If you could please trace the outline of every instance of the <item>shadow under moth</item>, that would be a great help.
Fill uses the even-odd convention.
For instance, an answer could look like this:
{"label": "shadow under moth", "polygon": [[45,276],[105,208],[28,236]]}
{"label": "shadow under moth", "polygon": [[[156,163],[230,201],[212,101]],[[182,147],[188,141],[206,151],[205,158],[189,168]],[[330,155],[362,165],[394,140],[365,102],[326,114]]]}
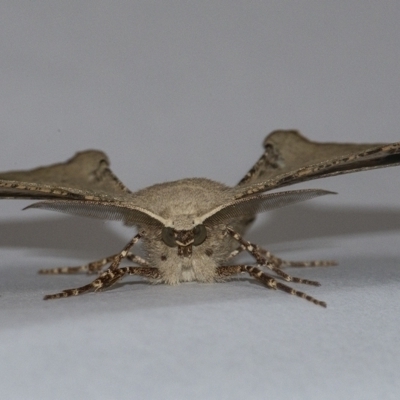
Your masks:
{"label": "shadow under moth", "polygon": [[[74,296],[88,292],[102,290],[110,287],[126,275],[138,275],[151,281],[172,284],[189,281],[209,282],[223,281],[241,273],[247,273],[270,289],[277,289],[302,298],[324,307],[326,303],[289,286],[285,282],[319,286],[318,282],[292,276],[284,271],[284,267],[326,266],[336,264],[330,261],[291,262],[282,260],[261,247],[246,240],[243,235],[246,229],[258,213],[274,209],[328,194],[333,192],[315,189],[295,190],[264,194],[268,191],[308,180],[400,164],[400,142],[389,144],[366,144],[322,143],[310,141],[295,131],[273,131],[264,141],[264,153],[239,183],[232,187],[205,178],[191,178],[157,184],[132,193],[110,170],[108,158],[103,152],[92,150],[80,152],[66,162],[24,171],[13,171],[0,173],[0,199],[34,199],[40,201],[25,208],[39,208],[82,216],[113,220],[121,220],[125,225],[137,227],[138,232],[120,252],[99,260],[77,267],[65,267],[38,271],[43,274],[96,273],[96,279],[84,286],[44,296],[44,300]],[[242,252],[248,252],[255,260],[255,265],[233,264],[233,258]],[[145,258],[133,254],[132,247],[140,240],[145,251]],[[120,266],[123,259],[131,262],[131,266]]]}

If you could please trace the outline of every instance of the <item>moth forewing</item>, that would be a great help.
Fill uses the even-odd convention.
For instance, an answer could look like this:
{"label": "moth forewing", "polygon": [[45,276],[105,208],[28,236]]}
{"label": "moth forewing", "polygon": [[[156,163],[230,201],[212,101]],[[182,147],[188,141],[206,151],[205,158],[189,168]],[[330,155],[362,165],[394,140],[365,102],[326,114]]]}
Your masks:
{"label": "moth forewing", "polygon": [[[27,190],[33,190],[34,186],[57,189],[62,188],[78,189],[81,194],[85,192],[101,194],[106,194],[114,196],[123,195],[130,192],[128,188],[119,180],[109,167],[109,161],[107,156],[104,152],[95,150],[87,150],[77,153],[67,161],[29,170],[13,171],[0,173],[0,182],[7,181],[20,186],[27,186]],[[0,189],[0,197],[2,194],[2,189]]]}
{"label": "moth forewing", "polygon": [[356,154],[372,148],[380,147],[386,145],[383,143],[377,143],[373,144],[369,143],[348,143],[318,142],[312,141],[303,136],[300,132],[293,130],[278,130],[271,132],[263,141],[264,153],[245,176],[240,180],[239,185],[250,182],[264,181],[269,180],[279,175],[293,171],[302,167],[308,166],[322,162]]}
{"label": "moth forewing", "polygon": [[237,199],[250,194],[263,192],[309,180],[391,166],[400,165],[400,142],[394,143],[361,144],[343,143],[323,143],[311,141],[305,138],[297,131],[275,131],[266,137],[264,144],[265,150],[262,156],[242,179],[237,186]]}

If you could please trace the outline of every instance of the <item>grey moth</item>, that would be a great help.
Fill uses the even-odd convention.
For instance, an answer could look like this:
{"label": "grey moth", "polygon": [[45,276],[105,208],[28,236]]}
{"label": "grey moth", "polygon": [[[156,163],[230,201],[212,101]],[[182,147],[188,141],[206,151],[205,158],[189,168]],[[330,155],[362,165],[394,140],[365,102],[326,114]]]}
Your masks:
{"label": "grey moth", "polygon": [[[291,190],[266,194],[265,192],[308,180],[400,164],[400,142],[388,144],[319,143],[308,140],[296,131],[273,131],[264,141],[264,154],[234,188],[205,178],[191,178],[158,184],[133,192],[128,189],[110,169],[107,156],[102,151],[90,150],[80,152],[65,162],[29,170],[0,173],[0,199],[31,199],[40,201],[25,208],[40,208],[64,213],[109,220],[121,220],[125,225],[137,227],[138,232],[120,252],[78,267],[65,267],[39,271],[46,274],[77,273],[83,272],[97,274],[96,278],[87,285],[48,295],[43,299],[51,299],[74,296],[92,291],[99,291],[110,287],[126,275],[138,275],[154,282],[173,284],[190,281],[206,282],[223,281],[242,273],[247,273],[267,287],[298,296],[326,308],[326,303],[292,287],[287,282],[318,286],[318,282],[292,276],[284,271],[284,267],[332,265],[332,261],[291,262],[282,260],[261,247],[246,240],[243,235],[253,219],[259,213],[332,193],[326,190],[314,189]],[[255,260],[254,264],[235,264],[232,259],[243,251],[248,252]],[[145,251],[146,257],[139,257],[131,250],[139,240]],[[131,263],[128,267],[121,264],[124,259]]]}

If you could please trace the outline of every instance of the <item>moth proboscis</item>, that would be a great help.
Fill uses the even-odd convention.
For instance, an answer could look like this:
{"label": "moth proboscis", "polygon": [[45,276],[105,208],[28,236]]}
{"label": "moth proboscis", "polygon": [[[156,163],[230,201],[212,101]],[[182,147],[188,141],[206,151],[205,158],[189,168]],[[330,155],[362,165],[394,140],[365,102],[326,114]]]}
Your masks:
{"label": "moth proboscis", "polygon": [[[327,266],[336,264],[332,261],[291,262],[280,259],[261,247],[246,240],[243,235],[249,225],[258,213],[333,193],[322,189],[306,189],[264,194],[264,192],[308,180],[400,164],[400,142],[389,144],[368,144],[322,143],[310,141],[295,131],[273,131],[264,141],[265,152],[239,183],[234,188],[205,178],[191,178],[154,185],[132,193],[110,169],[107,156],[101,151],[91,150],[80,152],[66,162],[24,171],[15,171],[0,173],[0,199],[30,199],[41,200],[25,208],[39,208],[77,215],[110,220],[119,220],[129,226],[137,226],[138,232],[120,252],[82,266],[57,268],[39,271],[44,274],[94,273],[99,275],[92,282],[84,286],[45,296],[44,300],[67,297],[108,288],[126,275],[139,275],[152,281],[173,284],[188,281],[210,282],[226,280],[241,273],[247,273],[269,288],[276,289],[301,297],[325,308],[326,303],[293,288],[284,282],[290,282],[318,286],[318,282],[292,276],[284,271],[284,267]],[[243,251],[247,252],[255,259],[256,265],[240,264],[231,264],[233,258]],[[141,258],[130,250],[140,239],[147,257]],[[123,259],[133,262],[131,266],[120,266]]]}

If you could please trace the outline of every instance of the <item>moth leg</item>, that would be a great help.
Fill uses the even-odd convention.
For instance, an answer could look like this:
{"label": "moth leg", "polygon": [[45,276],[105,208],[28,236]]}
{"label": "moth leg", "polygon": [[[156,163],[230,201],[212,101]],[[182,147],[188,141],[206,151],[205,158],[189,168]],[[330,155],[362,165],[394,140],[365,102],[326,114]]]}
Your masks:
{"label": "moth leg", "polygon": [[336,261],[332,260],[321,260],[301,261],[289,261],[281,260],[282,262],[282,267],[322,267],[335,266],[339,264]]}
{"label": "moth leg", "polygon": [[161,276],[157,268],[147,267],[135,267],[123,267],[112,270],[110,268],[105,271],[96,279],[90,283],[81,287],[70,289],[66,289],[61,292],[44,296],[44,300],[55,299],[75,296],[92,291],[96,292],[107,288],[113,285],[125,275],[137,275],[152,279],[159,279]]}
{"label": "moth leg", "polygon": [[122,250],[121,252],[114,257],[110,266],[107,270],[100,274],[99,277],[92,282],[87,285],[78,288],[65,290],[65,291],[52,295],[48,295],[44,297],[45,300],[72,296],[81,294],[92,290],[96,291],[100,289],[109,281],[113,281],[115,276],[115,271],[119,269],[119,265],[122,259],[126,257],[129,252],[130,248],[142,237],[142,233],[139,233],[133,237]]}
{"label": "moth leg", "polygon": [[243,266],[239,265],[235,265],[231,266],[223,266],[217,267],[216,271],[217,279],[219,280],[223,280],[229,278],[242,272],[241,267]]}
{"label": "moth leg", "polygon": [[226,259],[225,262],[229,261],[245,250],[245,246],[241,245],[239,247],[232,251]]}
{"label": "moth leg", "polygon": [[[283,260],[273,255],[272,253],[265,249],[258,247],[259,252],[266,258],[273,263],[276,267],[280,267],[282,265],[286,265],[286,261]],[[239,247],[230,253],[226,260],[227,261],[231,260],[239,254],[246,250],[246,246],[242,243]]]}
{"label": "moth leg", "polygon": [[294,289],[278,281],[261,270],[259,268],[247,265],[241,265],[241,272],[247,272],[251,276],[262,282],[263,284],[272,289],[277,289],[283,291],[287,293],[307,300],[315,304],[326,308],[328,304],[302,292]]}
{"label": "moth leg", "polygon": [[[276,266],[281,268],[290,267],[322,267],[333,266],[337,265],[337,262],[332,260],[323,260],[301,261],[287,261],[277,257],[267,250],[262,248],[258,247],[259,252]],[[240,245],[239,247],[230,253],[226,260],[227,261],[231,260],[246,249],[245,245]]]}
{"label": "moth leg", "polygon": [[161,275],[158,269],[153,267],[141,267],[131,266],[129,267],[121,267],[114,271],[114,275],[111,279],[106,281],[102,288],[97,289],[94,291],[102,290],[111,286],[115,284],[119,280],[126,275],[137,275],[146,278],[154,280],[155,279],[160,279]]}
{"label": "moth leg", "polygon": [[320,283],[316,281],[313,281],[292,276],[286,273],[280,268],[280,264],[276,265],[277,263],[273,261],[277,259],[268,251],[261,252],[258,246],[244,239],[241,235],[230,228],[227,228],[228,233],[243,246],[244,246],[246,251],[250,253],[256,260],[259,265],[264,266],[268,268],[274,272],[280,277],[286,281],[291,282],[306,284],[316,286],[320,286]]}
{"label": "moth leg", "polygon": [[274,278],[264,272],[259,268],[247,265],[235,265],[233,266],[222,266],[217,268],[217,277],[222,280],[241,273],[247,273],[251,276],[262,282],[268,288],[281,290],[292,295],[298,296],[323,307],[327,306],[325,302],[318,300],[313,297],[279,282]]}
{"label": "moth leg", "polygon": [[321,260],[299,261],[290,261],[284,260],[273,255],[268,251],[262,248],[258,247],[258,251],[267,258],[271,260],[275,264],[281,267],[320,267],[333,266],[337,265],[337,262],[332,260]]}
{"label": "moth leg", "polygon": [[129,253],[130,248],[134,246],[141,238],[143,235],[142,231],[134,236],[114,258],[110,266],[106,272],[110,270],[112,271],[118,268],[123,258],[126,258]]}
{"label": "moth leg", "polygon": [[[110,256],[100,259],[81,266],[71,267],[63,267],[48,269],[42,269],[37,272],[40,274],[72,274],[81,273],[94,274],[99,273],[104,266],[109,263],[113,261],[117,254],[115,254]],[[142,266],[149,266],[146,260],[130,252],[128,252],[125,258]]]}
{"label": "moth leg", "polygon": [[94,261],[84,265],[72,267],[70,266],[62,267],[47,269],[41,269],[37,272],[40,274],[69,274],[84,273],[91,274],[98,273],[104,266],[112,261],[116,257],[116,253],[114,255],[103,258],[99,260]]}

